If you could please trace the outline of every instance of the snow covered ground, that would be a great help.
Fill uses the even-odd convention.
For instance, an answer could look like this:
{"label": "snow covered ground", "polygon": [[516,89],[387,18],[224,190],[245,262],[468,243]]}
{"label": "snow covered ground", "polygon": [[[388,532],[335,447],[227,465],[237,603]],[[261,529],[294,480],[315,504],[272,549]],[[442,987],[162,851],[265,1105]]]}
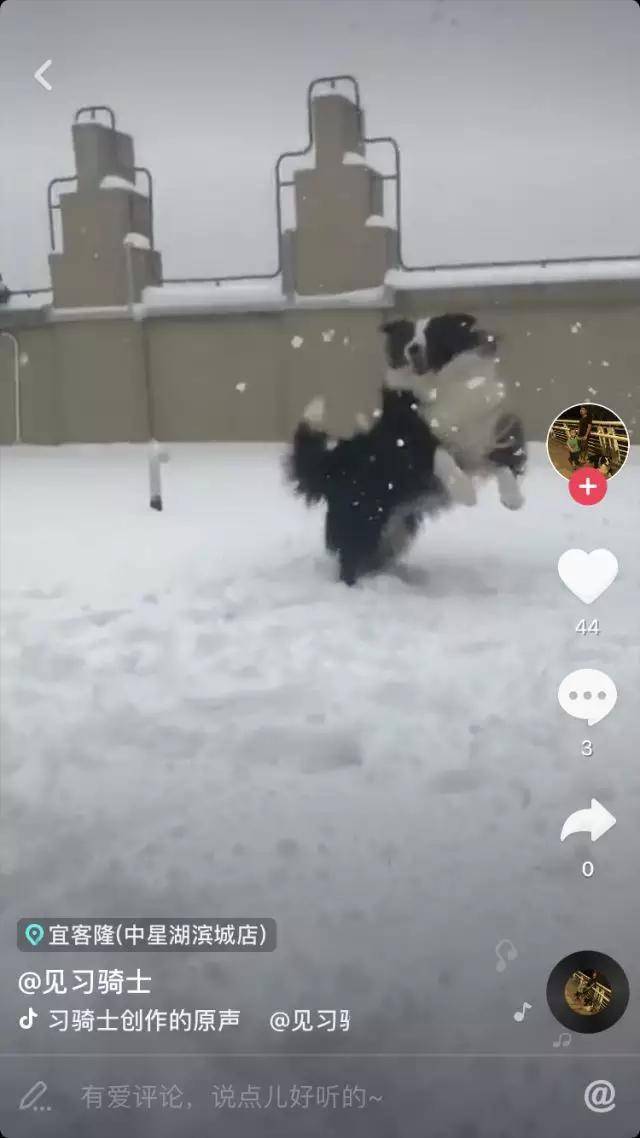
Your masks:
{"label": "snow covered ground", "polygon": [[[278,445],[171,445],[163,514],[148,509],[144,447],[5,448],[0,455],[2,796],[2,986],[9,1024],[4,1033],[7,1052],[81,1052],[74,1062],[23,1059],[0,1067],[0,1100],[12,1103],[30,1071],[55,1083],[59,1111],[37,1121],[45,1135],[111,1134],[112,1117],[95,1116],[89,1127],[78,1097],[84,1082],[187,1082],[195,1070],[210,1082],[303,1082],[301,1060],[283,1058],[267,1080],[263,1059],[174,1060],[159,1074],[128,1061],[91,1058],[91,1052],[314,1052],[529,1055],[525,1063],[498,1062],[491,1076],[478,1058],[417,1061],[315,1060],[318,1084],[358,1080],[385,1101],[360,1113],[232,1114],[205,1131],[193,1100],[192,1127],[158,1114],[152,1134],[417,1136],[525,1134],[575,1138],[582,1087],[601,1073],[627,1089],[616,1111],[597,1119],[598,1135],[620,1135],[640,1121],[640,1102],[629,1062],[589,1056],[638,1052],[638,1004],[606,1035],[576,1037],[567,1052],[552,1049],[560,1029],[544,1002],[547,976],[559,958],[580,948],[600,949],[620,960],[636,993],[640,988],[637,946],[640,785],[637,728],[640,456],[635,451],[600,507],[579,508],[539,447],[534,447],[524,509],[515,515],[500,507],[494,486],[483,486],[476,509],[460,509],[425,527],[401,570],[344,589],[322,550],[322,512],[306,510],[282,485]],[[273,955],[144,957],[155,986],[151,1006],[240,1008],[241,1027],[218,1035],[123,1040],[17,1029],[27,1001],[15,991],[15,978],[31,961],[11,949],[18,916],[274,916],[280,941]],[[607,670],[618,686],[618,704],[610,717],[590,730],[561,712],[555,694],[564,674],[584,664]],[[558,580],[557,557],[572,546],[611,549],[621,562],[620,578],[588,611]],[[267,1022],[272,1010],[350,1008],[351,1033],[274,1035]],[[595,848],[581,836],[559,844],[563,820],[596,796],[619,821]],[[496,972],[495,944],[508,936],[520,952],[502,975]],[[120,1113],[118,1134],[148,1135],[139,1112]],[[581,637],[573,629],[583,615],[601,619],[599,637]],[[11,1137],[32,1134],[33,1120],[11,1114]],[[116,967],[121,957],[83,958],[78,967]],[[542,1089],[554,1109],[554,1125],[534,1105]],[[512,1017],[526,999],[533,1007],[521,1026]],[[593,738],[594,758],[581,758],[580,741]],[[78,958],[39,958],[37,962],[67,967]],[[597,869],[589,881],[580,872],[587,856]]]}

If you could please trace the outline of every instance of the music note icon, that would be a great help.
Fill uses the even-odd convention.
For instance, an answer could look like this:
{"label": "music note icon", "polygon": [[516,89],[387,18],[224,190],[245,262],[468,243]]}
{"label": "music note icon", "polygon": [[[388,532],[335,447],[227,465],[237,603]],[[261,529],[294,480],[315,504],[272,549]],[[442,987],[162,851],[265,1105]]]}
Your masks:
{"label": "music note icon", "polygon": [[[496,966],[496,971],[500,973],[504,972],[507,967],[507,961],[514,961],[518,956],[518,951],[513,943],[507,939],[503,939],[495,946],[495,952],[498,959]],[[506,949],[506,961],[501,953],[504,946]]]}
{"label": "music note icon", "polygon": [[523,1005],[521,1010],[514,1013],[514,1020],[519,1023],[523,1021],[525,1017],[527,1010],[532,1010],[532,1005],[526,1002]]}
{"label": "music note icon", "polygon": [[553,1042],[553,1047],[555,1048],[564,1047],[569,1047],[572,1041],[572,1037],[570,1033],[566,1032],[561,1032],[558,1040]]}

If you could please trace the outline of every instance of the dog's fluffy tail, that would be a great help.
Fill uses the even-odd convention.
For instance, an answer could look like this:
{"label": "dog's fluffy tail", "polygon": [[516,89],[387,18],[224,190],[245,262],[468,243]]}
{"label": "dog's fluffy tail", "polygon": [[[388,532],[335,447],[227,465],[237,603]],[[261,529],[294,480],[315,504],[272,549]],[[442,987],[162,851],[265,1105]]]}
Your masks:
{"label": "dog's fluffy tail", "polygon": [[329,468],[330,438],[322,428],[324,420],[325,407],[324,400],[318,396],[306,407],[294,435],[292,447],[286,459],[285,468],[287,478],[292,484],[296,493],[304,498],[308,504],[320,502],[325,496]]}

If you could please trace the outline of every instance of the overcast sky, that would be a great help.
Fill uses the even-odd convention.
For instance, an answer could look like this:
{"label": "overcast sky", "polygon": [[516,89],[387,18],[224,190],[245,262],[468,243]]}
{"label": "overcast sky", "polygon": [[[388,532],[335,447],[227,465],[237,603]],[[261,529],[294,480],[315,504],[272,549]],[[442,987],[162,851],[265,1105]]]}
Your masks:
{"label": "overcast sky", "polygon": [[[404,259],[416,263],[640,253],[640,143],[640,9],[634,0],[191,0],[8,0],[0,7],[0,271],[13,289],[48,285],[46,187],[52,177],[74,172],[70,127],[77,106],[104,102],[114,107],[120,128],[134,135],[137,161],[152,168],[156,190],[156,232],[166,277],[269,271],[276,261],[272,176],[277,153],[306,145],[305,91],[314,76],[348,71],[360,80],[368,133],[395,135],[403,156]],[[33,80],[34,70],[50,57],[48,93]]]}

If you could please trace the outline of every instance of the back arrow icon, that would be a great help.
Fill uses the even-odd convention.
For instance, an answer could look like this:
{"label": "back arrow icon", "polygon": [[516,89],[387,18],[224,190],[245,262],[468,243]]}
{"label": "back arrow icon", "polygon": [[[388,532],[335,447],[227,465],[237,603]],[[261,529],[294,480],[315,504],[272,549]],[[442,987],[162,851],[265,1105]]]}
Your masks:
{"label": "back arrow icon", "polygon": [[572,834],[585,832],[590,833],[591,839],[594,843],[613,827],[617,820],[597,799],[591,798],[591,808],[575,812],[566,820],[563,826],[560,840],[563,841]]}
{"label": "back arrow icon", "polygon": [[52,65],[52,60],[49,59],[42,64],[34,73],[34,77],[41,86],[48,91],[52,91],[52,86],[44,77],[44,72]]}

